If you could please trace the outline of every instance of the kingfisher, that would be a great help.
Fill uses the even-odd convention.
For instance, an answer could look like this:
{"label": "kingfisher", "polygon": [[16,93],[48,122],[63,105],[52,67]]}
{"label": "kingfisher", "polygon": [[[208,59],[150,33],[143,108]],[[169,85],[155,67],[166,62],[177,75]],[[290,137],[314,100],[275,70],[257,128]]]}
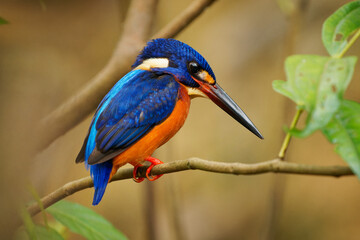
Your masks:
{"label": "kingfisher", "polygon": [[82,147],[76,159],[76,163],[85,162],[86,168],[90,170],[95,190],[93,201],[93,205],[99,204],[105,192],[108,182],[120,167],[128,163],[134,166],[133,177],[136,182],[140,182],[145,179],[137,176],[137,169],[146,161],[151,163],[146,172],[146,178],[151,181],[158,179],[161,175],[151,176],[151,170],[154,166],[163,162],[151,156],[155,150],[172,138],[183,125],[188,115],[191,98],[202,97],[208,98],[262,140],[262,135],[251,121],[241,109],[218,84],[211,68],[203,56],[187,44],[174,39],[164,39],[160,38],[149,41],[136,59],[131,71],[121,78],[104,97],[97,108]]}

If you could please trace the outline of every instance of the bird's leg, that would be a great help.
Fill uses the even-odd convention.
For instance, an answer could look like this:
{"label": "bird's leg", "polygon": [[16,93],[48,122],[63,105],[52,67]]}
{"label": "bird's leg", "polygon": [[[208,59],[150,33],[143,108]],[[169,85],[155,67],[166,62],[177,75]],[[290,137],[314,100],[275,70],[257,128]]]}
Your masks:
{"label": "bird's leg", "polygon": [[[146,173],[146,177],[149,181],[153,181],[156,180],[162,176],[163,174],[155,176],[152,177],[150,174],[151,171],[154,166],[159,164],[163,164],[163,162],[158,159],[155,158],[150,156],[143,160],[151,163],[151,165],[147,168]],[[142,182],[145,179],[142,177],[137,177],[137,172],[138,168],[143,166],[142,164],[138,164],[130,163],[134,166],[133,175],[133,180],[138,183]]]}
{"label": "bird's leg", "polygon": [[144,160],[147,161],[151,163],[151,164],[148,168],[146,172],[146,176],[149,181],[153,181],[156,180],[162,176],[164,174],[158,175],[151,177],[150,173],[152,168],[156,165],[161,164],[163,164],[163,162],[158,159],[157,159],[153,157],[150,156]]}

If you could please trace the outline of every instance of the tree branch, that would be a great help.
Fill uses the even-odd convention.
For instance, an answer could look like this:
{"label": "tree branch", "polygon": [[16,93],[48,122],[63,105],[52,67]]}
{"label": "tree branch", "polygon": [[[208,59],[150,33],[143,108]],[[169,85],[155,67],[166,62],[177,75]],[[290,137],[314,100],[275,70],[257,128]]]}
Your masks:
{"label": "tree branch", "polygon": [[90,82],[74,96],[64,103],[41,121],[37,129],[37,133],[44,133],[37,145],[37,149],[41,150],[45,148],[55,140],[80,122],[94,110],[104,96],[116,81],[130,69],[130,62],[133,62],[138,52],[148,37],[151,29],[156,10],[157,0],[133,0],[128,10],[123,33],[115,49],[111,58],[105,66]]}
{"label": "tree branch", "polygon": [[[123,33],[111,58],[101,71],[82,89],[71,98],[65,102],[41,121],[39,125],[36,129],[37,133],[43,134],[36,143],[36,148],[39,152],[47,147],[58,138],[74,127],[88,116],[97,106],[103,97],[118,80],[130,70],[130,65],[135,59],[137,55],[148,39],[153,20],[154,19],[157,0],[133,0],[130,6],[125,23]],[[176,35],[187,26],[207,7],[216,0],[198,0],[194,2],[177,17],[157,33],[153,38],[163,37],[164,38],[177,36]]]}
{"label": "tree branch", "polygon": [[[276,173],[285,173],[307,175],[330,176],[338,177],[342,176],[353,175],[353,173],[349,167],[345,166],[318,166],[287,162],[281,161],[279,158],[264,162],[251,164],[237,163],[239,162],[231,163],[210,161],[197,158],[193,158],[186,160],[181,160],[154,166],[151,173],[155,175],[165,174],[189,170],[201,170],[210,172],[239,175],[250,175],[267,173],[271,172]],[[41,199],[44,209],[59,201],[77,192],[87,188],[93,187],[93,183],[90,177],[86,177],[68,183]],[[132,177],[133,168],[129,168],[125,169],[120,169],[114,176],[110,182],[133,178]],[[40,206],[36,203],[32,203],[27,209],[31,216],[33,216],[40,212]],[[147,167],[141,167],[138,171],[138,177],[145,177],[145,174]]]}
{"label": "tree branch", "polygon": [[193,4],[190,5],[172,21],[164,27],[157,33],[152,37],[152,39],[159,38],[171,38],[178,34],[180,32],[185,28],[194,20],[208,7],[217,0],[198,0],[191,3]]}

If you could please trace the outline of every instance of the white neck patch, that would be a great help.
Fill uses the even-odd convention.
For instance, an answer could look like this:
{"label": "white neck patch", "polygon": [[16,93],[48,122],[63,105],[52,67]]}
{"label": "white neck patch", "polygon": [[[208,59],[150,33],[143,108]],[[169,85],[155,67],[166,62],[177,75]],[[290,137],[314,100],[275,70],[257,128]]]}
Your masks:
{"label": "white neck patch", "polygon": [[149,58],[151,59],[146,59],[144,62],[134,69],[150,70],[152,68],[167,68],[169,65],[169,60],[166,58]]}

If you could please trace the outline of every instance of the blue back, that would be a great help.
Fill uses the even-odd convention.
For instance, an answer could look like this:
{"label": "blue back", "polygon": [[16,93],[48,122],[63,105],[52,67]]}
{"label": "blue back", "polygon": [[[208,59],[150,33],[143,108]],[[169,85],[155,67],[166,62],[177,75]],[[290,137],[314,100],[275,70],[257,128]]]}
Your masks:
{"label": "blue back", "polygon": [[122,78],[111,90],[100,104],[96,112],[90,130],[85,155],[85,161],[89,164],[94,164],[106,161],[121,153],[138,140],[150,130],[169,116],[175,106],[178,95],[178,91],[180,86],[171,75],[164,74],[158,75],[148,71],[140,70],[134,70]]}
{"label": "blue back", "polygon": [[164,74],[157,74],[149,71],[141,70],[133,70],[118,81],[101,102],[96,111],[89,129],[88,135],[84,142],[83,150],[78,155],[77,162],[84,160],[87,167],[90,168],[90,172],[93,179],[95,190],[95,194],[93,204],[95,205],[99,203],[104,193],[112,168],[112,163],[111,159],[118,155],[144,136],[154,127],[164,121],[172,112],[177,102],[180,85],[172,75]]}

